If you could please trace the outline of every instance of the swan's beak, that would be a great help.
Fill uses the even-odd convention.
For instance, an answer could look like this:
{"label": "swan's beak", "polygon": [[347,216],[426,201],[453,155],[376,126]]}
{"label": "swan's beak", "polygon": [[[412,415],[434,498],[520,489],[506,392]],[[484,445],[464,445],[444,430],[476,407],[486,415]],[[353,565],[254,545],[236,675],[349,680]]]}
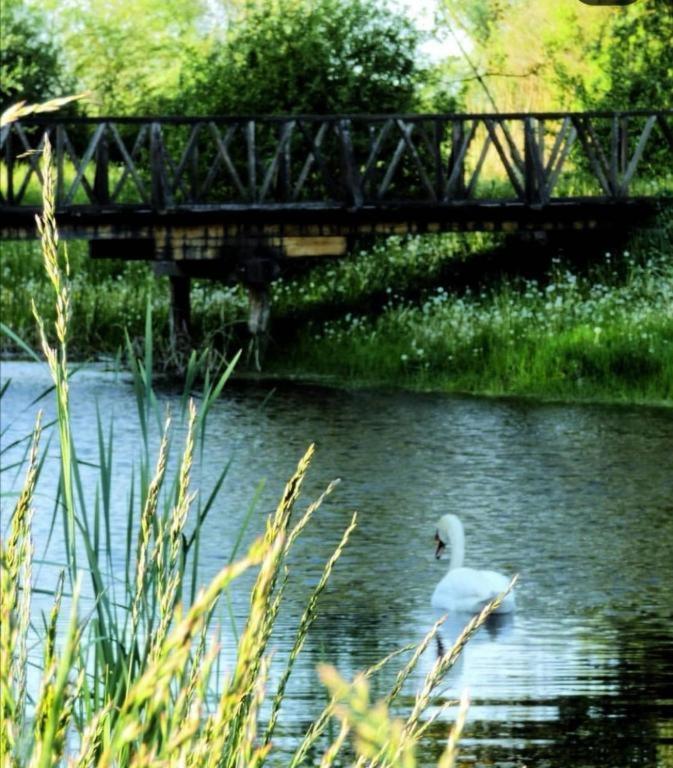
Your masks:
{"label": "swan's beak", "polygon": [[440,559],[442,551],[446,546],[437,533],[435,535],[435,540],[437,543],[435,554],[435,559]]}

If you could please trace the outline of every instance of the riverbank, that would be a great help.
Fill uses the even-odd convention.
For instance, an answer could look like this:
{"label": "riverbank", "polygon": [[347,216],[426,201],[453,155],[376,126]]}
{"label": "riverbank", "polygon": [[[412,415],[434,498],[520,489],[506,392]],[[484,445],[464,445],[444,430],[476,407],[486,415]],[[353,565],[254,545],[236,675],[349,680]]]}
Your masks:
{"label": "riverbank", "polygon": [[391,300],[376,317],[356,313],[339,320],[309,325],[298,333],[294,344],[277,349],[269,361],[270,369],[278,373],[330,376],[343,383],[359,385],[384,383],[417,389],[492,395],[518,395],[557,399],[655,403],[673,403],[673,268],[665,255],[654,253],[641,263],[627,252],[615,269],[611,253],[587,276],[556,266],[549,280],[508,280],[476,293],[469,290],[458,296],[441,286],[427,293],[421,301]]}
{"label": "riverbank", "polygon": [[[619,402],[664,405],[673,404],[673,270],[670,220],[662,219],[658,228],[634,238],[629,249],[597,251],[596,243],[586,246],[587,253],[551,256],[551,250],[539,248],[515,253],[491,235],[393,239],[365,248],[338,262],[323,262],[307,272],[284,278],[273,285],[274,318],[263,367],[265,377],[327,382],[330,386],[401,388],[496,396],[509,395],[551,400]],[[125,331],[140,344],[145,333],[147,303],[151,305],[157,361],[170,361],[168,290],[144,264],[89,261],[83,242],[71,245],[74,308],[72,344],[74,358],[91,359],[117,355]],[[193,335],[198,347],[211,347],[226,356],[250,342],[245,339],[246,296],[242,288],[195,281],[192,291]],[[40,270],[39,253],[26,243],[8,248],[2,265],[3,322],[34,348],[37,342],[30,299],[44,315],[50,312],[50,295]],[[6,356],[18,349],[12,339],[4,335],[2,352]]]}

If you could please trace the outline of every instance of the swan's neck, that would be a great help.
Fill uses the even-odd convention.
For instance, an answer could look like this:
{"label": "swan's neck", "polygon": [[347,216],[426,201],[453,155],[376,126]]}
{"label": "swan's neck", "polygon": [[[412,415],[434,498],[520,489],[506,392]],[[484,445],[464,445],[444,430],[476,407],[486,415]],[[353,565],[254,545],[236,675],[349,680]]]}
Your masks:
{"label": "swan's neck", "polygon": [[462,567],[464,558],[464,535],[462,526],[459,521],[456,520],[450,527],[450,538],[451,552],[449,570],[453,570]]}

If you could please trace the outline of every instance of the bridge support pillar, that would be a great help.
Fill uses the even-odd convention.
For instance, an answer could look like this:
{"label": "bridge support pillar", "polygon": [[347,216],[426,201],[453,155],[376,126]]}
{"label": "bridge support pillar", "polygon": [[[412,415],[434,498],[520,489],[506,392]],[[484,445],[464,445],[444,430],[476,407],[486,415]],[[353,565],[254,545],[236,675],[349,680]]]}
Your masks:
{"label": "bridge support pillar", "polygon": [[268,329],[270,316],[270,300],[268,286],[260,285],[248,285],[249,306],[248,323],[248,329],[251,335],[258,337],[265,335]]}
{"label": "bridge support pillar", "polygon": [[267,345],[271,311],[270,290],[270,285],[274,278],[278,276],[280,269],[278,261],[280,255],[276,249],[258,245],[252,252],[242,252],[239,256],[242,260],[240,276],[247,289],[249,302],[248,309],[248,330],[251,336],[251,340],[248,350],[248,360],[252,362],[257,370],[261,370],[261,362]]}
{"label": "bridge support pillar", "polygon": [[190,297],[190,293],[191,279],[188,277],[171,275],[169,278],[170,282],[171,298],[171,327],[172,343],[174,347],[180,347],[189,342],[190,338],[190,316],[191,312]]}
{"label": "bridge support pillar", "polygon": [[269,288],[272,281],[278,276],[280,269],[278,262],[279,254],[272,248],[257,246],[253,254],[246,254],[242,266],[241,278],[247,288],[249,300],[248,329],[251,335],[257,339],[266,336],[268,330],[270,317],[270,299]]}

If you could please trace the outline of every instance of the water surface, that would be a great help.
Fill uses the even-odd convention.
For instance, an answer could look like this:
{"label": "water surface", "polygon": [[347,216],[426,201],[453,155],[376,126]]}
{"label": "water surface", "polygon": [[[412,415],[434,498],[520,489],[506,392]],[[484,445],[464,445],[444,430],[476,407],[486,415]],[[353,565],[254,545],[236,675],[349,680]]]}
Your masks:
{"label": "water surface", "polygon": [[[273,640],[278,667],[291,645],[303,598],[316,580],[354,510],[359,511],[359,527],[336,569],[322,604],[322,614],[306,643],[284,706],[277,747],[288,748],[326,702],[314,668],[319,661],[330,661],[349,677],[405,643],[418,641],[436,618],[429,597],[448,564],[433,560],[434,522],[448,510],[462,516],[466,530],[466,564],[520,574],[516,616],[481,630],[448,678],[439,698],[452,698],[468,687],[472,702],[461,755],[465,765],[538,767],[673,766],[673,473],[673,413],[665,410],[620,407],[552,405],[391,392],[336,391],[307,386],[280,386],[267,403],[268,386],[231,384],[208,418],[205,452],[196,472],[196,484],[208,494],[226,461],[233,459],[228,478],[211,515],[202,545],[203,581],[216,572],[227,558],[260,479],[266,482],[246,539],[259,532],[301,454],[312,440],[319,446],[302,504],[337,476],[343,481],[296,545],[287,607]],[[80,458],[97,462],[96,407],[105,426],[112,420],[115,432],[114,557],[121,564],[125,545],[127,500],[133,463],[140,449],[133,391],[125,378],[94,369],[78,372],[72,387],[74,431]],[[5,446],[29,432],[37,405],[31,403],[49,384],[45,368],[25,363],[3,363],[2,378],[13,380],[2,401]],[[51,460],[45,470],[35,523],[36,552],[43,552],[49,533],[56,468]],[[407,707],[440,648],[448,646],[464,621],[453,617],[444,629],[440,646],[431,649],[402,698]],[[431,766],[441,752],[451,715],[435,723],[423,748],[423,763]],[[248,602],[242,589],[233,596],[234,613],[242,626]],[[12,469],[3,472],[3,493],[9,494],[19,481]],[[393,668],[374,683],[374,695],[382,695],[393,676]],[[55,560],[62,542],[58,524],[48,547]],[[21,446],[3,454],[3,467],[20,458]],[[165,392],[159,397],[177,409],[178,397]],[[53,579],[51,565],[41,565],[40,579]],[[40,402],[48,420],[54,409],[49,398]]]}

